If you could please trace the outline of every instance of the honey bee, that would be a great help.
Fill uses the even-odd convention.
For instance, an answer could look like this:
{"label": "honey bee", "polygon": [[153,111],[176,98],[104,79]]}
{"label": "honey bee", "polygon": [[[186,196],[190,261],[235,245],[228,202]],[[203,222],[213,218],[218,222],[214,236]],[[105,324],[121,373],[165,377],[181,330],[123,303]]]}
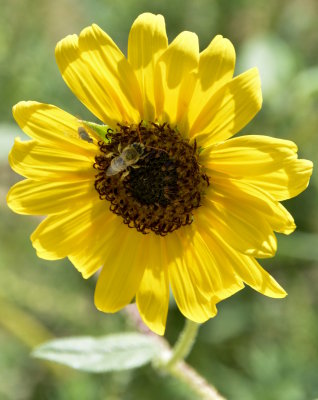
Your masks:
{"label": "honey bee", "polygon": [[85,127],[79,127],[78,130],[78,134],[81,139],[89,143],[93,143],[93,139],[92,139],[84,128]]}
{"label": "honey bee", "polygon": [[[144,153],[145,146],[141,143],[135,142],[125,147],[122,152],[119,145],[119,155],[113,158],[110,165],[106,171],[106,176],[113,176],[125,171],[121,178],[124,179],[129,173],[126,168],[130,167],[137,168],[136,163],[145,156]],[[112,154],[110,152],[110,157]]]}

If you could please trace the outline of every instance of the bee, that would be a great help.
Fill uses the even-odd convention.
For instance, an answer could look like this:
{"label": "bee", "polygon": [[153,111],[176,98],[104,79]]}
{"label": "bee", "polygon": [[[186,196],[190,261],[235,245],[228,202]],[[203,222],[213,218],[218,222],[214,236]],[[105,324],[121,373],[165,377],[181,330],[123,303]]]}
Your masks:
{"label": "bee", "polygon": [[[113,176],[125,171],[121,178],[122,180],[130,173],[127,170],[128,167],[138,168],[139,167],[134,165],[145,156],[144,152],[145,146],[141,143],[134,142],[124,148],[122,152],[119,145],[119,155],[112,159],[110,165],[106,171],[106,176]],[[109,156],[113,156],[111,152]]]}
{"label": "bee", "polygon": [[79,127],[78,130],[78,134],[80,138],[81,139],[89,143],[93,143],[93,139],[92,139],[84,128],[85,127]]}

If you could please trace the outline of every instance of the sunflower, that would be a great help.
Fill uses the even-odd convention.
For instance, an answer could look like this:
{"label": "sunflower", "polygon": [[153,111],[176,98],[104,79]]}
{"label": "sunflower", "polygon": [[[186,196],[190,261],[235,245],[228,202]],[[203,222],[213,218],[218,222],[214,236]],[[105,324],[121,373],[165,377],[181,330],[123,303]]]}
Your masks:
{"label": "sunflower", "polygon": [[251,135],[233,138],[260,110],[262,101],[259,73],[255,67],[233,78],[236,51],[230,41],[219,35],[200,53],[197,35],[185,30],[168,45],[164,17],[145,12],[135,20],[129,34],[127,59],[109,36],[96,25],[84,29],[79,36],[71,35],[60,41],[56,48],[56,60],[64,80],[77,97],[99,119],[98,123],[81,120],[54,106],[31,101],[18,103],[13,109],[14,118],[31,140],[21,142],[17,137],[9,158],[12,169],[26,178],[12,187],[7,198],[9,207],[17,213],[47,216],[30,237],[39,257],[50,260],[67,257],[86,279],[100,270],[95,293],[95,304],[100,311],[113,313],[123,308],[135,298],[141,317],[151,330],[159,334],[164,334],[168,309],[170,288],[180,311],[190,320],[201,323],[216,315],[216,304],[248,285],[264,295],[276,298],[285,297],[286,291],[257,263],[256,258],[272,257],[276,250],[275,232],[289,234],[295,230],[294,220],[280,202],[297,195],[307,187],[312,170],[312,162],[297,158],[297,147],[293,142],[270,137]]}

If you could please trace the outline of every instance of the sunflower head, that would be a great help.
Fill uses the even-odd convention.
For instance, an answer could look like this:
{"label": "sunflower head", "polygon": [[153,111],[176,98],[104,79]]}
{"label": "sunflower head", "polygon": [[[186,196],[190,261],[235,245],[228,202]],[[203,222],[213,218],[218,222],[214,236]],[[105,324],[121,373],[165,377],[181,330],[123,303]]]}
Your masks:
{"label": "sunflower head", "polygon": [[52,260],[67,257],[86,279],[100,270],[95,295],[96,306],[104,312],[116,312],[135,299],[143,321],[158,334],[164,333],[171,290],[180,311],[191,320],[202,323],[217,314],[216,304],[243,288],[245,284],[270,297],[284,297],[287,293],[259,264],[256,259],[274,256],[276,249],[275,232],[290,234],[295,228],[293,218],[279,202],[297,195],[307,187],[312,170],[312,162],[297,158],[297,146],[291,141],[253,135],[231,138],[255,116],[261,107],[262,99],[258,70],[254,68],[234,77],[235,51],[230,41],[219,35],[200,53],[197,35],[191,32],[181,32],[169,45],[163,16],[146,13],[139,16],[133,24],[129,36],[127,58],[108,35],[95,24],[84,29],[79,35],[69,35],[56,45],[56,60],[64,80],[77,97],[99,121],[83,121],[54,106],[35,102],[20,102],[13,109],[14,118],[31,140],[27,142],[16,141],[9,157],[12,169],[27,178],[11,188],[7,198],[9,207],[19,213],[47,216],[30,237],[39,257]]}
{"label": "sunflower head", "polygon": [[110,204],[110,210],[123,218],[123,222],[129,227],[134,228],[139,232],[146,234],[152,232],[159,235],[164,236],[187,224],[191,224],[193,220],[193,210],[200,206],[205,189],[209,184],[209,180],[199,163],[196,142],[191,145],[188,140],[184,139],[177,130],[172,128],[167,124],[141,124],[126,126],[118,125],[117,129],[107,133],[108,142],[99,141],[100,154],[96,156],[94,166],[97,170],[95,187],[101,199],[107,200]]}

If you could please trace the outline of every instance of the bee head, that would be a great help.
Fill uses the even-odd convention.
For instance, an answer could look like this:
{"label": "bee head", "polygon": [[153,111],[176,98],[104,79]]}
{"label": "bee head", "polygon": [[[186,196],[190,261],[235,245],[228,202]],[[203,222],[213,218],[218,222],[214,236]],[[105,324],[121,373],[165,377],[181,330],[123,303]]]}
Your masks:
{"label": "bee head", "polygon": [[131,144],[131,147],[135,149],[140,156],[143,154],[145,146],[141,143],[135,142]]}

